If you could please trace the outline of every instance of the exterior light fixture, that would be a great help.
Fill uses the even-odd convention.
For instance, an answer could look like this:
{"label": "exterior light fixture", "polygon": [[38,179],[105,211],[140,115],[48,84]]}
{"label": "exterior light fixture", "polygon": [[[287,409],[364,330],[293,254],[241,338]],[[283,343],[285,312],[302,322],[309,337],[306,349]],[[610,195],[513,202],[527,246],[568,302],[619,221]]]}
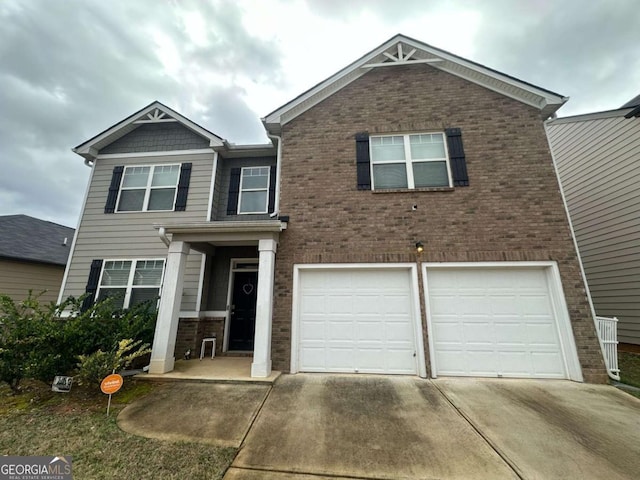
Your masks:
{"label": "exterior light fixture", "polygon": [[424,250],[424,246],[422,242],[420,241],[419,241],[415,243],[416,252],[419,254],[423,252]]}

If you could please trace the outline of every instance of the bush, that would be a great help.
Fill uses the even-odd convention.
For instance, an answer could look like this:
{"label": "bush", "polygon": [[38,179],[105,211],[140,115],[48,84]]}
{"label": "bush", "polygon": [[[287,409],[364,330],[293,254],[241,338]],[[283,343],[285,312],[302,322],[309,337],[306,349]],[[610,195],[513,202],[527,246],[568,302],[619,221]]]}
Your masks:
{"label": "bush", "polygon": [[[89,355],[97,351],[110,352],[117,348],[121,339],[131,339],[150,345],[155,330],[156,312],[152,302],[138,305],[127,310],[116,308],[110,299],[96,303],[85,311],[81,311],[82,298],[69,298],[60,305],[51,304],[42,305],[30,291],[27,300],[16,302],[6,295],[0,295],[0,381],[6,381],[15,392],[22,378],[31,378],[49,382],[57,375],[70,374],[75,367],[79,355]],[[65,310],[70,311],[70,316],[61,319],[61,313]]]}
{"label": "bush", "polygon": [[79,384],[98,385],[101,383],[102,379],[111,373],[119,371],[129,366],[134,359],[150,353],[149,344],[144,344],[140,341],[134,341],[131,339],[124,339],[119,342],[118,347],[108,352],[100,350],[88,355],[79,355],[79,359],[77,376]]}

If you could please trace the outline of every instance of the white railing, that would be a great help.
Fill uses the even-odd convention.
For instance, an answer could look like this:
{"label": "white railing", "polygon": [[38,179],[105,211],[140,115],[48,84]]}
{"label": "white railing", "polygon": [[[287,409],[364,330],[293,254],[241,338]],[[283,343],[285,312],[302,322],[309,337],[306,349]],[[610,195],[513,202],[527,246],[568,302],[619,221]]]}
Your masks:
{"label": "white railing", "polygon": [[617,339],[617,325],[618,319],[615,317],[612,318],[596,316],[596,325],[602,351],[609,376],[613,379],[618,381],[620,380],[619,373],[617,349],[618,342]]}

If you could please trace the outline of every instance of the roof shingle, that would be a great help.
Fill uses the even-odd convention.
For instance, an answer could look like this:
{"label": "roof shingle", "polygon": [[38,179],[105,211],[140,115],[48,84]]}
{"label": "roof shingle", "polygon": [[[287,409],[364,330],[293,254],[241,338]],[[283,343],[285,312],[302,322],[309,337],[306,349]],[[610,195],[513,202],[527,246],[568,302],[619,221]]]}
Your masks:
{"label": "roof shingle", "polygon": [[62,265],[66,265],[75,229],[21,214],[0,216],[0,257],[18,260],[38,262]]}

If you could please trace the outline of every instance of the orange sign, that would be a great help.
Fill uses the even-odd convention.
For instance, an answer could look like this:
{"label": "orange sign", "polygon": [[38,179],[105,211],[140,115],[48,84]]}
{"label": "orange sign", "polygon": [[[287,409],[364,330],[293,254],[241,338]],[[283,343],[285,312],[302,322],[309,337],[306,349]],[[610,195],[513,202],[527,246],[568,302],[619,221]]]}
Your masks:
{"label": "orange sign", "polygon": [[102,380],[101,385],[101,391],[105,394],[110,395],[117,392],[122,387],[123,383],[123,378],[118,374],[110,374]]}

